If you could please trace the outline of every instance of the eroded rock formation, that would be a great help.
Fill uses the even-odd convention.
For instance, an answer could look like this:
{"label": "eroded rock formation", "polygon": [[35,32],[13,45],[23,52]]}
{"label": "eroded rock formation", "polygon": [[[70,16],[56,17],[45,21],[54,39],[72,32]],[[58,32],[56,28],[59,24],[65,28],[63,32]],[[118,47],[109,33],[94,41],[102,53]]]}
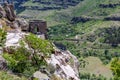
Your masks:
{"label": "eroded rock formation", "polygon": [[0,8],[0,16],[3,20],[4,17],[4,21],[5,21],[7,25],[5,26],[9,26],[14,29],[21,28],[23,30],[28,30],[28,28],[29,26],[27,21],[23,19],[17,18],[15,13],[14,10],[14,5],[13,4],[9,4],[6,2],[5,1],[3,8],[1,5]]}
{"label": "eroded rock formation", "polygon": [[[50,64],[51,65],[54,67],[50,68],[50,66],[48,66],[48,70],[46,71],[50,71],[47,73],[52,74],[53,74],[60,78],[64,80],[71,80],[69,79],[79,80],[78,72],[79,64],[79,63],[76,57],[69,52],[68,50],[62,51],[61,51],[55,47],[55,52],[52,54],[50,58],[46,58],[46,61],[48,65]],[[11,53],[11,50],[9,49],[12,45],[13,48],[13,46],[15,47],[19,47],[20,45],[19,46],[19,41],[23,39],[25,36],[25,35],[29,35],[30,34],[26,34],[21,32],[16,32],[18,33],[9,33],[8,32],[6,41],[5,46],[5,50],[9,53]],[[40,76],[36,77],[38,78],[39,77],[40,79]],[[43,74],[40,72],[39,72],[39,73]],[[35,75],[34,77],[37,75],[33,74]]]}
{"label": "eroded rock formation", "polygon": [[[34,73],[33,77],[39,78],[39,79],[43,79],[43,76],[40,77],[40,74],[45,75],[47,79],[50,77],[51,78],[53,75],[60,79],[59,80],[80,80],[78,75],[78,67],[79,67],[79,63],[76,57],[70,53],[68,50],[64,50],[64,51],[62,51],[56,48],[56,46],[54,46],[54,51],[52,54],[49,58],[45,58],[46,62],[49,65],[48,68],[46,69],[47,74],[44,74],[41,72],[41,70],[35,73]],[[23,20],[21,19],[16,18],[15,15],[13,14],[13,10],[11,10],[12,8],[10,9],[8,5],[6,5],[7,7],[6,7],[6,10],[5,10],[1,8],[0,12],[1,11],[0,13],[1,13],[5,11],[5,13],[3,13],[2,18],[0,19],[0,22],[2,27],[1,28],[7,28],[7,30],[5,29],[7,31],[6,42],[5,43],[4,49],[3,49],[5,52],[11,53],[12,52],[11,47],[15,47],[15,48],[20,46],[19,41],[24,40],[24,38],[25,36],[30,34],[22,31],[22,30],[28,30],[29,27],[28,24],[24,19]],[[0,69],[5,69],[6,68],[6,62],[4,58],[0,56]],[[43,31],[43,33],[46,33],[46,31],[44,31],[44,30],[46,30],[46,27],[44,27],[45,28],[44,30],[43,29],[41,29],[41,27],[39,27],[41,24],[37,23],[35,25],[33,24],[33,25],[31,25],[34,28],[34,26],[36,26],[36,25],[38,26],[37,28],[40,28],[38,29],[39,31]],[[35,34],[38,36],[38,38],[43,38],[41,36],[45,36],[40,34],[40,35]],[[31,49],[27,46],[27,44],[25,43],[25,46],[27,49]],[[41,25],[46,24],[46,23],[43,22],[43,24]],[[56,78],[52,79],[55,80]],[[6,16],[4,15],[6,13]],[[8,11],[8,13],[6,13]],[[9,15],[11,15],[10,17]],[[0,52],[1,54],[2,52]],[[3,24],[3,23],[5,23]],[[10,12],[9,11],[10,11]],[[12,12],[11,11],[12,11]],[[4,16],[3,15],[4,15]],[[51,67],[52,66],[52,67]],[[49,77],[48,76],[49,76]]]}
{"label": "eroded rock formation", "polygon": [[78,71],[79,63],[76,57],[69,52],[68,50],[64,51],[61,51],[57,49],[54,54],[52,54],[50,59],[47,59],[47,63],[48,63],[54,66],[55,70],[54,74],[63,79],[67,80],[71,80],[71,79],[75,80],[79,80]]}
{"label": "eroded rock formation", "polygon": [[9,21],[14,21],[16,17],[15,13],[14,12],[14,8],[13,4],[8,4],[7,1],[4,5],[4,9],[6,13],[6,16]]}

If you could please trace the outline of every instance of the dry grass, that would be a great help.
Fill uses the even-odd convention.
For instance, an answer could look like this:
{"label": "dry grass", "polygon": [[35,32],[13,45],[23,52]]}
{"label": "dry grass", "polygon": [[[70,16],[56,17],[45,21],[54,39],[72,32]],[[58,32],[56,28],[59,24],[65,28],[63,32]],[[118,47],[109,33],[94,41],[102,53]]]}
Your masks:
{"label": "dry grass", "polygon": [[80,69],[80,73],[81,72],[85,73],[83,72],[88,73],[99,75],[100,74],[107,78],[109,80],[113,75],[112,76],[112,71],[111,71],[109,66],[107,65],[103,65],[100,59],[96,57],[89,57],[84,59],[90,64],[86,65],[86,67],[82,69]]}

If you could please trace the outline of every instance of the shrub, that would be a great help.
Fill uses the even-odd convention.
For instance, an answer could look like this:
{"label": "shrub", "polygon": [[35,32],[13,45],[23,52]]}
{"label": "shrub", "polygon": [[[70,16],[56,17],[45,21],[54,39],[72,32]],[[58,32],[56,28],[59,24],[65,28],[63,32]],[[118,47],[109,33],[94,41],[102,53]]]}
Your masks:
{"label": "shrub", "polygon": [[22,76],[21,77],[15,76],[17,75],[10,74],[4,71],[0,71],[0,80],[28,80],[26,78]]}
{"label": "shrub", "polygon": [[44,53],[44,57],[45,55],[46,57],[52,54],[50,53],[53,51],[53,47],[51,43],[49,41],[38,38],[36,35],[32,34],[29,34],[31,35],[26,36],[25,41],[28,45],[30,48],[34,49],[35,53],[42,53],[40,52]]}
{"label": "shrub", "polygon": [[[23,41],[20,42],[21,45],[22,46],[16,49],[13,49],[14,51],[13,50],[11,54],[7,53],[5,53],[4,52],[3,57],[7,60],[9,69],[10,69],[14,72],[17,73],[21,73],[26,76],[28,77],[32,76],[32,74],[42,66],[46,66],[47,65],[44,59],[45,57],[49,57],[53,49],[53,47],[51,43],[46,40],[43,40],[32,34],[31,34],[27,36],[26,35],[25,42],[29,45],[29,49],[25,48],[25,45]],[[41,53],[43,54],[40,54]]]}
{"label": "shrub", "polygon": [[101,42],[111,44],[112,47],[117,47],[120,42],[120,37],[119,39],[120,35],[120,27],[116,26],[112,26],[108,28],[105,28],[99,29],[98,33],[99,31],[98,36],[104,39],[101,40],[105,40]]}
{"label": "shrub", "polygon": [[97,76],[95,74],[85,73],[80,73],[80,79],[83,80],[106,80],[106,78],[101,75]]}
{"label": "shrub", "polygon": [[114,80],[120,80],[120,59],[118,58],[114,58],[111,63],[111,70],[113,71],[114,75]]}
{"label": "shrub", "polygon": [[4,30],[0,29],[0,46],[3,46],[5,42],[6,38],[6,32]]}

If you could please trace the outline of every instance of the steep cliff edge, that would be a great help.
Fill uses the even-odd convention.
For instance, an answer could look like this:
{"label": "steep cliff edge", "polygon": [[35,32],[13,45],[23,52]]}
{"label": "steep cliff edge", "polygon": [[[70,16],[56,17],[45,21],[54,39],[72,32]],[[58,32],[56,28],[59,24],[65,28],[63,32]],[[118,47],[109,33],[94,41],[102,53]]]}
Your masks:
{"label": "steep cliff edge", "polygon": [[[39,52],[39,49],[37,50],[38,47],[40,47],[39,44],[40,41],[43,41],[43,43],[41,42],[40,46],[42,44],[43,44],[45,45],[49,44],[50,42],[46,42],[46,41],[47,40],[40,39],[39,35],[41,34],[32,36],[37,40],[38,42],[37,42],[32,42],[36,44],[34,45],[38,45],[37,47],[35,46],[30,46],[30,44],[25,41],[26,37],[27,36],[32,34],[28,32],[23,32],[22,29],[25,28],[27,29],[29,27],[27,22],[24,20],[17,18],[14,12],[14,10],[13,5],[5,3],[5,7],[0,7],[0,12],[1,16],[0,21],[0,30],[1,28],[0,36],[1,34],[0,39],[1,39],[0,41],[2,41],[3,36],[2,36],[4,31],[7,34],[3,34],[6,35],[4,43],[3,44],[5,45],[1,45],[0,52],[0,69],[3,70],[7,70],[9,69],[8,64],[9,66],[9,62],[10,61],[6,60],[11,58],[11,54],[13,56],[15,53],[16,55],[16,50],[20,48],[18,47],[21,47],[20,41],[23,41],[25,45],[24,44],[25,51],[27,48],[27,51],[32,55],[26,56],[25,55],[26,59],[30,59],[28,61],[32,62],[32,56],[34,59],[34,55],[39,55],[38,59],[39,58],[44,59],[47,65],[44,69],[39,68],[39,69],[35,71],[38,71],[34,73],[31,79],[34,78],[34,77],[39,79],[40,80],[48,79],[53,80],[80,80],[79,77],[78,71],[79,65],[79,63],[76,57],[69,52],[71,51],[65,50],[67,51],[62,51],[58,49],[57,48],[54,44],[52,44],[53,48],[52,53],[46,53],[46,51],[41,52],[42,50],[42,48]],[[18,54],[17,57],[21,59],[22,56],[18,56],[20,54]],[[46,77],[44,77],[40,75],[42,74],[48,76]],[[46,57],[46,54],[50,54],[49,57]],[[18,61],[14,63],[18,64],[20,62]],[[44,48],[46,48],[45,50],[49,49],[48,48],[48,46]],[[14,75],[14,71],[11,70],[13,73]],[[26,54],[25,52],[22,54]],[[7,55],[7,59],[6,59],[6,55]],[[45,44],[44,43],[44,42],[45,42],[47,43]],[[35,63],[34,60],[33,63]],[[38,61],[37,61],[37,62],[41,63]],[[45,54],[42,53],[44,52]],[[3,57],[1,56],[4,55]],[[8,56],[9,54],[9,58]],[[44,58],[41,58],[42,57]]]}

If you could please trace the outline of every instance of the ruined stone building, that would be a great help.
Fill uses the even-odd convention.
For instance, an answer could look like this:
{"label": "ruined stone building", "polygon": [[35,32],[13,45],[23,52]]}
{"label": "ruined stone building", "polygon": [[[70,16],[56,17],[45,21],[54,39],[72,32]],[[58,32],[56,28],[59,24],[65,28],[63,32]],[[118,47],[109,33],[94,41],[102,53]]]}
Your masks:
{"label": "ruined stone building", "polygon": [[29,23],[29,32],[31,32],[37,34],[37,33],[42,34],[46,34],[47,32],[47,25],[46,21],[38,20],[30,20]]}

